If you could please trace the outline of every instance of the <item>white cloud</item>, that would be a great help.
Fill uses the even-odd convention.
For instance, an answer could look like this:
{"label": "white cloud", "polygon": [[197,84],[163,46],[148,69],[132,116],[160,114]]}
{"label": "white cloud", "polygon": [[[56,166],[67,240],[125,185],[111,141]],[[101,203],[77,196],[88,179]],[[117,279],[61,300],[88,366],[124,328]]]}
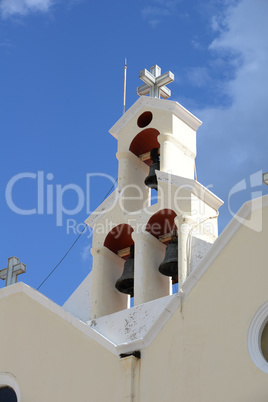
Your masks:
{"label": "white cloud", "polygon": [[152,28],[155,28],[161,21],[162,17],[169,16],[171,13],[170,9],[165,6],[165,7],[152,6],[148,6],[141,10],[142,16],[143,18],[148,21]]}
{"label": "white cloud", "polygon": [[213,16],[211,20],[211,27],[213,31],[218,31],[219,29],[219,22],[217,16]]}
{"label": "white cloud", "polygon": [[154,28],[159,24],[164,17],[166,17],[170,16],[174,13],[176,12],[177,5],[182,1],[180,0],[153,0],[151,5],[149,5],[145,7],[141,10],[142,17]]}
{"label": "white cloud", "polygon": [[0,47],[2,47],[9,48],[13,46],[11,41],[6,39],[2,39],[4,40],[0,41]]}
{"label": "white cloud", "polygon": [[1,0],[0,3],[0,9],[1,15],[5,18],[7,18],[14,15],[26,15],[33,12],[48,12],[53,4],[55,0]]}
{"label": "white cloud", "polygon": [[209,72],[207,67],[191,67],[193,68],[188,68],[187,73],[187,77],[190,84],[195,86],[196,87],[203,87],[207,85],[210,80],[210,77]]}
{"label": "white cloud", "polygon": [[202,46],[203,47],[199,41],[195,38],[195,39],[192,40],[191,43],[194,48],[194,49],[198,50],[202,50]]}
{"label": "white cloud", "polygon": [[[229,63],[234,72],[231,79],[218,83],[222,93],[228,96],[231,101],[228,107],[221,106],[205,107],[194,112],[204,123],[198,132],[199,144],[200,165],[196,162],[201,171],[201,177],[210,177],[217,193],[226,200],[228,192],[234,181],[243,178],[247,178],[253,173],[262,169],[268,172],[268,160],[267,156],[268,144],[267,122],[268,104],[268,40],[268,26],[267,22],[268,8],[268,0],[242,0],[227,9],[225,15],[213,19],[213,24],[218,36],[214,39],[209,48],[215,63],[219,66]],[[218,20],[219,24],[214,23]]]}
{"label": "white cloud", "polygon": [[168,16],[172,13],[171,12],[168,8],[152,6],[147,6],[149,7],[145,7],[142,11],[142,16],[145,18],[150,18],[158,16]]}

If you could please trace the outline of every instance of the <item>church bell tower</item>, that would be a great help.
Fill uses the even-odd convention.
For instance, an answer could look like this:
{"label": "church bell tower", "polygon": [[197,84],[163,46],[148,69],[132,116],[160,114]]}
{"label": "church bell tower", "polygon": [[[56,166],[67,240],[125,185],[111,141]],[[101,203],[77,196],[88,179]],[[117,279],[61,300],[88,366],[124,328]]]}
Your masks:
{"label": "church bell tower", "polygon": [[139,77],[145,83],[136,90],[139,98],[113,126],[109,132],[118,140],[118,148],[116,156],[118,160],[118,187],[85,222],[93,228],[93,238],[92,249],[93,261],[91,291],[91,319],[98,318],[130,307],[130,300],[133,296],[134,306],[173,294],[174,284],[178,283],[177,291],[181,292],[183,284],[218,236],[218,210],[223,202],[210,191],[198,182],[195,175],[196,133],[202,122],[176,101],[166,100],[172,95],[166,85],[174,80],[174,75],[170,72],[161,75],[161,68],[155,65],[149,71],[145,69],[139,72]]}

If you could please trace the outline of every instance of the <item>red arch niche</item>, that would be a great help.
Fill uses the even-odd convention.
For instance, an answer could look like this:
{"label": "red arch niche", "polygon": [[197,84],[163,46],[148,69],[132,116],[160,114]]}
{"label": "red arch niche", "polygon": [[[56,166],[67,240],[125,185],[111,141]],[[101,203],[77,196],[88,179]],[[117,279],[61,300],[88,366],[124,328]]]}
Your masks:
{"label": "red arch niche", "polygon": [[[153,128],[147,128],[149,129],[142,130],[140,133],[135,136],[130,145],[129,150],[137,156],[139,157],[142,154],[149,152],[154,148],[160,148],[160,145],[157,139],[157,138],[160,133],[159,131]],[[151,161],[150,159],[144,162],[147,163],[145,164],[151,165]]]}
{"label": "red arch niche", "polygon": [[117,250],[118,251],[131,246],[133,244],[134,244],[133,240],[131,236],[133,229],[130,225],[126,224],[121,224],[119,225],[118,225],[110,231],[106,237],[104,242],[104,246],[111,250],[112,252],[117,253]]}
{"label": "red arch niche", "polygon": [[176,214],[173,210],[169,209],[162,209],[153,215],[149,220],[146,227],[146,231],[147,231],[155,237],[158,238],[163,235],[170,232],[177,230],[177,227],[174,221]]}

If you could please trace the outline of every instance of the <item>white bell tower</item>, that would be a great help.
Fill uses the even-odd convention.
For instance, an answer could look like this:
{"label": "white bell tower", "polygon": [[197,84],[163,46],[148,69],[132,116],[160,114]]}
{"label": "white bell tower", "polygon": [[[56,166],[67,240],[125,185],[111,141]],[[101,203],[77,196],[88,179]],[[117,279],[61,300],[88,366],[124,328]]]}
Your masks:
{"label": "white bell tower", "polygon": [[[118,150],[116,156],[118,160],[118,187],[85,222],[93,228],[93,244],[92,251],[93,259],[91,301],[91,320],[130,307],[130,296],[118,291],[115,286],[117,280],[121,276],[132,245],[134,245],[134,306],[165,296],[172,295],[172,282],[179,282],[179,292],[184,282],[218,236],[218,210],[223,202],[211,192],[195,180],[196,132],[202,122],[177,102],[163,99],[170,97],[170,91],[165,85],[174,80],[174,75],[170,72],[161,75],[161,69],[155,65],[148,71],[143,69],[138,76],[146,83],[136,90],[140,97],[109,131],[118,140]],[[158,269],[165,256],[166,246],[175,235],[178,241],[177,274],[173,277],[162,275]],[[160,162],[159,170],[155,170],[156,186],[158,190],[156,203],[152,203],[151,190],[144,182],[149,173],[149,168],[152,163],[151,150],[159,154]]]}

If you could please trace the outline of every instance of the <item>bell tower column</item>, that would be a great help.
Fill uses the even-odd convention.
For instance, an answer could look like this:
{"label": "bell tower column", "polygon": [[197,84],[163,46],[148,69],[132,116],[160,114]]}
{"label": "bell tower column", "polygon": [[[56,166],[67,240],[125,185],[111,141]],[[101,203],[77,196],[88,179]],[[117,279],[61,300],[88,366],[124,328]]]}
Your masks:
{"label": "bell tower column", "polygon": [[148,232],[146,231],[140,232],[136,231],[132,233],[132,237],[135,243],[135,255],[134,262],[135,260],[134,279],[134,304],[137,305],[165,296],[172,294],[171,283],[171,279],[160,274],[158,268],[164,257],[165,253],[165,246],[157,239]]}
{"label": "bell tower column", "polygon": [[[160,144],[160,170],[164,172],[175,174],[179,176],[185,177],[190,179],[194,179],[194,166],[195,154],[192,149],[190,149],[184,145],[183,146],[173,134],[166,133],[158,135],[158,141]],[[193,146],[191,143],[193,149],[194,149],[195,142]],[[193,137],[196,134],[191,133]]]}
{"label": "bell tower column", "polygon": [[122,197],[120,201],[120,205],[124,213],[129,213],[135,211],[140,210],[148,206],[149,198],[149,189],[144,185],[144,181],[148,173],[148,166],[141,161],[137,156],[130,152],[117,152],[116,156],[119,162],[118,185],[123,193]]}
{"label": "bell tower column", "polygon": [[188,263],[190,257],[189,252],[190,254],[190,249],[188,249],[188,240],[190,231],[192,227],[193,221],[191,217],[187,215],[179,215],[173,220],[178,228],[178,278],[179,288],[181,288],[184,282],[189,274],[189,270]]}
{"label": "bell tower column", "polygon": [[111,251],[103,246],[98,248],[92,248],[91,253],[93,257],[92,284],[93,284],[91,292],[91,319],[94,319],[103,316],[128,308],[129,300],[129,296],[118,292],[115,287],[116,280],[122,275],[124,264],[124,260]]}

